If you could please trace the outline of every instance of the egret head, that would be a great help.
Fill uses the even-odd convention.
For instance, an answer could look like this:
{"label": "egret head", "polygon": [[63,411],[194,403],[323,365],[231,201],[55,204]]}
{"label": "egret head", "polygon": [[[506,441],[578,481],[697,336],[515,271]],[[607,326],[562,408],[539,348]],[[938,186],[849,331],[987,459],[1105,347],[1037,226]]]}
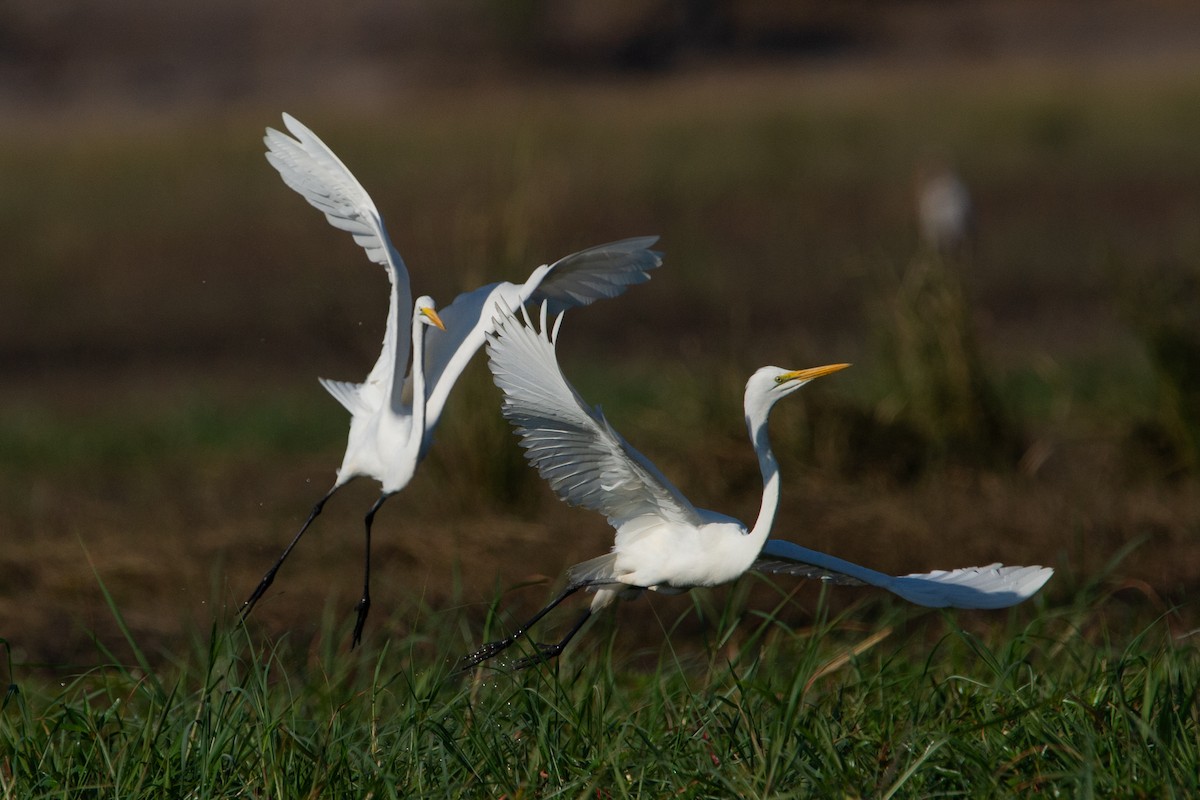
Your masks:
{"label": "egret head", "polygon": [[790,394],[815,379],[849,367],[846,362],[799,370],[788,370],[773,366],[762,367],[753,374],[746,384],[745,403],[748,414],[753,408],[766,412],[780,399]]}
{"label": "egret head", "polygon": [[436,305],[432,298],[425,296],[417,298],[414,308],[414,321],[433,326],[445,331],[445,327],[442,321],[436,312]]}

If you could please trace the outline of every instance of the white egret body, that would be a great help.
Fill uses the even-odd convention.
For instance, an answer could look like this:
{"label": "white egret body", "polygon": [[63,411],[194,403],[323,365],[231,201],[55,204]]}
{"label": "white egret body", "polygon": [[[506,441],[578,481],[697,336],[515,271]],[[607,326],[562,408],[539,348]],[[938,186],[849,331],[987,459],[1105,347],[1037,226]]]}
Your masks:
{"label": "white egret body", "polygon": [[729,582],[751,569],[879,586],[921,605],[993,609],[1014,604],[1034,594],[1053,573],[1049,568],[993,566],[893,577],[780,540],[767,540],[780,500],[780,477],[767,434],[768,417],[775,403],[815,379],[850,366],[844,363],[795,371],[763,366],[747,380],[744,399],[746,425],[759,460],[764,486],[760,512],[751,528],[726,515],[694,507],[651,463],[616,432],[598,409],[588,407],[560,371],[555,350],[561,315],[549,331],[544,308],[539,332],[522,308],[523,323],[510,312],[488,339],[489,366],[504,395],[502,410],[516,430],[527,457],[563,501],[603,513],[616,531],[612,552],[569,568],[565,591],[509,637],[485,645],[462,661],[464,669],[494,656],[514,642],[551,609],[581,588],[596,593],[591,605],[559,643],[538,646],[538,656],[516,663],[517,668],[558,654],[589,616],[620,597],[634,597],[644,590],[672,593]]}
{"label": "white egret body", "polygon": [[[321,379],[321,384],[352,414],[346,452],[332,488],[316,503],[303,526],[242,607],[243,619],[272,583],[280,567],[331,496],[342,486],[356,477],[368,477],[381,483],[381,494],[364,519],[366,542],[363,595],[358,605],[353,643],[358,644],[369,608],[370,540],[373,516],[386,499],[407,486],[426,453],[452,387],[492,327],[492,309],[497,301],[517,308],[530,301],[547,302],[557,311],[621,295],[628,287],[649,280],[649,271],[661,265],[661,255],[650,249],[657,237],[634,238],[589,248],[534,270],[523,284],[497,282],[459,295],[449,306],[429,316],[420,310],[434,304],[426,297],[414,312],[407,268],[391,242],[374,202],[344,164],[314,133],[286,113],[283,120],[291,136],[270,128],[266,130],[267,160],[279,172],[285,183],[321,212],[334,227],[350,232],[372,261],[384,267],[392,287],[385,334],[380,355],[363,384]],[[411,324],[412,337],[400,335]],[[410,360],[410,342],[412,370],[404,374]]]}
{"label": "white egret body", "polygon": [[947,165],[934,163],[923,167],[918,173],[917,194],[917,213],[921,239],[930,250],[943,256],[962,251],[971,237],[975,224],[975,214],[969,191],[960,176]]}

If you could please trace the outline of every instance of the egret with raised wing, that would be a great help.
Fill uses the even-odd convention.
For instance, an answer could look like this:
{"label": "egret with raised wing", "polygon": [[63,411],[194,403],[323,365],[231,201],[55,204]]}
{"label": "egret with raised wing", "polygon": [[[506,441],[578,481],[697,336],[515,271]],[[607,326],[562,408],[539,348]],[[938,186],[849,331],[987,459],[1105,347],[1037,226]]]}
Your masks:
{"label": "egret with raised wing", "polygon": [[501,411],[514,427],[528,458],[563,501],[603,513],[616,531],[612,552],[568,568],[565,588],[553,601],[505,638],[486,644],[460,661],[460,668],[469,668],[507,649],[552,609],[581,588],[596,593],[590,605],[559,642],[535,645],[537,654],[514,664],[517,669],[558,655],[590,616],[620,597],[630,599],[646,590],[674,593],[726,583],[752,569],[881,587],[917,604],[934,607],[997,608],[1013,605],[1033,595],[1052,575],[1051,568],[990,566],[894,577],[781,540],[767,540],[780,501],[780,472],[767,435],[768,418],[775,403],[813,380],[850,366],[842,363],[794,371],[771,366],[761,368],[747,381],[744,398],[745,422],[758,459],[764,485],[760,510],[752,528],[730,517],[693,506],[648,459],[626,442],[597,408],[588,407],[562,374],[555,354],[561,314],[549,329],[544,306],[538,330],[523,307],[520,319],[510,310],[488,337],[489,366],[504,395]]}
{"label": "egret with raised wing", "polygon": [[[370,543],[373,518],[385,500],[406,486],[427,452],[450,391],[492,326],[494,303],[501,301],[513,308],[532,301],[548,303],[558,311],[621,295],[628,287],[649,280],[649,271],[661,265],[661,255],[651,249],[657,237],[634,238],[585,249],[551,264],[536,267],[524,283],[496,282],[462,294],[439,312],[426,296],[413,305],[407,268],[391,242],[374,202],[344,164],[312,131],[285,113],[283,119],[291,136],[271,128],[266,130],[267,160],[279,172],[284,182],[325,215],[331,226],[350,232],[372,261],[384,267],[392,287],[384,341],[378,360],[362,384],[321,379],[323,387],[352,414],[346,452],[331,489],[315,503],[306,521],[242,606],[243,620],[272,584],[283,563],[332,495],[350,480],[362,476],[381,482],[381,495],[364,517],[365,536],[364,581],[352,642],[358,644],[370,606]],[[411,338],[400,334],[411,325]],[[411,342],[411,369],[406,377]]]}

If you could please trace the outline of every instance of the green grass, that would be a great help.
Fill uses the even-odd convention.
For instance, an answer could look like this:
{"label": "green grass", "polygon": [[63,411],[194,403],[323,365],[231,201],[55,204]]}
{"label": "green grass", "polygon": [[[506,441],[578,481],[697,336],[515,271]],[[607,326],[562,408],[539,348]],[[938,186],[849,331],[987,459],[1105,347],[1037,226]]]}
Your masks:
{"label": "green grass", "polygon": [[781,593],[776,608],[750,609],[737,591],[711,613],[703,643],[670,632],[648,668],[631,667],[616,624],[595,624],[558,663],[514,674],[501,667],[458,676],[451,665],[484,631],[472,631],[457,612],[413,609],[411,632],[378,649],[344,652],[331,634],[306,649],[217,626],[171,665],[155,673],[131,636],[122,657],[65,681],[49,682],[8,661],[9,686],[0,711],[0,798],[315,797],[985,797],[1001,795],[1189,797],[1200,791],[1200,654],[1189,640],[1176,638],[1168,616],[1117,631],[1102,621],[1121,616],[1118,600],[1094,586],[1081,588],[1077,601],[1052,612],[1036,600],[998,620],[927,613],[876,600],[833,615],[822,605],[802,627],[787,622],[794,602]]}
{"label": "green grass", "polygon": [[[1046,596],[1004,615],[940,615],[869,598],[849,608],[747,601],[748,578],[727,594],[698,592],[686,617],[658,620],[646,600],[598,621],[555,666],[452,676],[455,658],[509,625],[444,586],[454,558],[478,585],[506,586],[559,569],[586,524],[563,511],[521,459],[480,362],[457,389],[435,448],[411,490],[388,506],[379,562],[388,566],[365,649],[347,654],[344,607],[313,631],[312,610],[357,587],[359,510],[351,497],[332,507],[253,624],[293,633],[277,640],[218,624],[185,643],[195,619],[245,594],[334,471],[347,421],[311,377],[359,378],[371,365],[384,316],[384,276],[279,182],[261,156],[260,134],[279,109],[58,132],[12,128],[0,140],[0,165],[15,188],[0,200],[0,232],[8,243],[0,344],[10,366],[0,422],[0,617],[7,620],[0,683],[0,797],[681,797],[1193,796],[1198,793],[1197,650],[1172,627],[1196,609],[1160,618],[1075,578],[1139,536],[1152,542],[1130,559],[1128,585],[1182,599],[1194,588],[1195,472],[1157,483],[1159,472],[1121,467],[1121,440],[1142,419],[1167,426],[1186,409],[1189,371],[1154,353],[1151,333],[1119,315],[1131,276],[1161,275],[1164,288],[1200,263],[1196,76],[1152,82],[1110,74],[1093,83],[1060,73],[1035,82],[989,74],[814,82],[797,76],[567,88],[443,99],[416,96],[398,117],[303,113],[370,188],[421,289],[441,299],[486,279],[522,277],[534,262],[609,238],[658,231],[669,265],[647,286],[567,320],[563,366],[583,395],[699,502],[743,514],[757,503],[757,473],[741,427],[741,385],[754,366],[855,360],[855,368],[776,413],[772,428],[787,484],[780,534],[799,539],[834,535],[838,553],[880,565],[897,553],[951,567],[978,553],[1061,567]],[[1041,446],[1043,469],[971,473],[933,470],[897,483],[926,448],[920,435],[879,423],[890,374],[870,342],[896,333],[867,315],[877,273],[908,263],[914,241],[910,196],[913,165],[930,150],[955,157],[984,211],[973,269],[964,279],[986,368],[1008,412]],[[83,544],[114,591],[106,614],[78,557]],[[69,675],[55,664],[100,664]]]}
{"label": "green grass", "polygon": [[240,451],[242,455],[267,453],[284,459],[297,453],[312,452],[344,436],[346,424],[316,391],[313,397],[294,399],[286,403],[272,401],[236,404],[229,401],[195,398],[179,405],[159,406],[145,414],[131,415],[125,410],[109,409],[79,417],[68,418],[47,409],[11,408],[0,427],[0,469],[57,472],[74,469],[91,470],[114,466],[123,469],[142,466],[157,467],[175,459],[198,459]]}

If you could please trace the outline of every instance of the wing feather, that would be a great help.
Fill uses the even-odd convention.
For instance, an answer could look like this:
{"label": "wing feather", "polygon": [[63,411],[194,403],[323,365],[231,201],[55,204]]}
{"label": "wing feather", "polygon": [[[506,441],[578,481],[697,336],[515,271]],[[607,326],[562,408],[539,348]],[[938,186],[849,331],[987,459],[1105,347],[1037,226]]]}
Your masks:
{"label": "wing feather", "polygon": [[631,238],[596,246],[571,254],[555,262],[533,286],[527,285],[529,293],[525,299],[534,303],[546,302],[548,315],[555,316],[570,308],[589,304],[598,299],[615,298],[632,286],[650,280],[649,271],[662,265],[662,253],[650,249],[658,240],[657,236]]}
{"label": "wing feather", "polygon": [[892,592],[916,604],[929,607],[948,607],[972,609],[997,609],[1014,605],[1032,596],[1050,579],[1054,569],[1038,566],[1004,566],[998,563],[982,567],[972,567],[901,576],[891,576],[827,554],[805,548],[788,541],[772,539],[767,542],[752,569],[762,572],[794,575],[825,580],[840,584],[877,586]]}
{"label": "wing feather", "polygon": [[[263,139],[267,147],[266,157],[287,185],[325,215],[328,222],[336,228],[350,232],[372,262],[385,266],[392,289],[386,332],[381,355],[366,380],[367,384],[383,386],[391,395],[391,387],[401,385],[408,362],[410,343],[407,334],[411,321],[412,298],[406,266],[390,241],[378,210],[365,189],[330,148],[308,128],[285,112],[283,121],[291,136],[269,127]],[[393,404],[398,403],[399,391],[392,398]]]}
{"label": "wing feather", "polygon": [[492,329],[497,303],[513,308],[529,303],[546,301],[558,313],[565,309],[620,295],[629,287],[649,280],[649,272],[662,264],[661,254],[649,249],[659,237],[649,236],[628,239],[592,247],[567,256],[551,265],[542,265],[533,271],[524,284],[505,282],[490,284],[459,295],[439,313],[446,326],[445,330],[432,329],[427,332],[424,346],[427,395],[427,431],[434,429],[454,384]]}
{"label": "wing feather", "polygon": [[362,394],[365,388],[363,384],[319,378],[318,379],[321,385],[353,415],[357,415],[369,411],[371,405],[363,399]]}
{"label": "wing feather", "polygon": [[488,336],[489,364],[496,384],[505,394],[501,410],[520,436],[527,458],[563,501],[603,513],[616,528],[629,519],[649,515],[684,524],[699,525],[703,521],[694,506],[641,454],[628,444],[609,424],[599,409],[589,407],[564,377],[557,362],[555,346],[561,316],[556,320],[553,331],[546,330],[546,305],[542,307],[540,332],[533,324],[524,308],[520,309],[523,322],[510,311],[497,321],[495,331]]}

